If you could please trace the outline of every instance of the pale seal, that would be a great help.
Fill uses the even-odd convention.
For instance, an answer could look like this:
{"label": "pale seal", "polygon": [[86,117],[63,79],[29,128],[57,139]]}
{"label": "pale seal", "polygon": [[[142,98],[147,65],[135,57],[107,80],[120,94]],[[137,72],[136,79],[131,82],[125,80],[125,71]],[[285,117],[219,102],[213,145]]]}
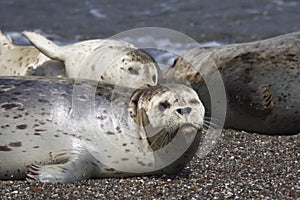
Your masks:
{"label": "pale seal", "polygon": [[172,82],[190,84],[197,92],[206,109],[209,110],[210,104],[209,94],[204,79],[213,82],[216,73],[214,66],[218,68],[223,78],[228,100],[225,128],[231,128],[253,132],[272,134],[292,134],[300,132],[300,83],[299,79],[300,71],[300,32],[296,32],[265,40],[249,43],[228,45],[216,47],[203,47],[192,49],[184,54],[175,61],[173,66],[164,72],[164,77],[166,82]]}
{"label": "pale seal", "polygon": [[10,37],[3,35],[0,30],[0,76],[21,76],[32,75],[55,76],[64,76],[64,64],[60,61],[52,60],[43,54],[37,49],[31,46],[26,46],[14,45]]}
{"label": "pale seal", "polygon": [[[197,149],[203,135],[201,130],[203,124],[204,108],[195,91],[186,86],[177,84],[158,85],[144,89],[132,89],[100,84],[92,81],[38,77],[1,77],[0,82],[0,179],[25,179],[49,182],[72,182],[85,179],[105,177],[120,177],[138,175],[174,173],[183,168],[186,163],[191,159]],[[177,153],[188,140],[190,142],[185,151]],[[173,160],[168,160],[174,153],[180,155]],[[76,89],[81,92],[76,93]],[[94,95],[89,95],[91,91]]]}
{"label": "pale seal", "polygon": [[139,49],[133,45],[122,41],[106,39],[106,40],[97,39],[84,41],[73,44],[63,46],[59,46],[38,33],[30,32],[23,32],[23,33],[33,45],[48,57],[52,59],[64,62],[66,73],[66,77],[71,78],[78,78],[89,79],[124,86],[136,88],[146,85],[156,85],[158,80],[158,67],[154,60],[145,52]]}

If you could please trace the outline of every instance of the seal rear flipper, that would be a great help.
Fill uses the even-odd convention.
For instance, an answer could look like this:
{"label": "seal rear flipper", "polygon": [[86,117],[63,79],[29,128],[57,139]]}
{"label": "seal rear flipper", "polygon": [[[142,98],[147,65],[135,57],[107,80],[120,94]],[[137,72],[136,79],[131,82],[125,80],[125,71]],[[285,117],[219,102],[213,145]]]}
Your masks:
{"label": "seal rear flipper", "polygon": [[15,45],[13,45],[11,37],[7,35],[4,35],[0,30],[0,51],[2,47],[9,48],[13,47]]}
{"label": "seal rear flipper", "polygon": [[88,153],[84,153],[79,155],[71,157],[70,159],[65,159],[66,162],[64,163],[55,164],[41,165],[34,164],[27,166],[26,180],[29,181],[52,182],[50,183],[71,183],[76,181],[83,180],[91,178],[94,170],[94,165],[89,162],[90,156],[86,154]]}
{"label": "seal rear flipper", "polygon": [[40,50],[43,54],[52,59],[57,60],[63,61],[65,59],[63,51],[60,49],[63,47],[60,47],[54,43],[43,36],[37,33],[33,32],[24,31],[23,34],[36,48]]}

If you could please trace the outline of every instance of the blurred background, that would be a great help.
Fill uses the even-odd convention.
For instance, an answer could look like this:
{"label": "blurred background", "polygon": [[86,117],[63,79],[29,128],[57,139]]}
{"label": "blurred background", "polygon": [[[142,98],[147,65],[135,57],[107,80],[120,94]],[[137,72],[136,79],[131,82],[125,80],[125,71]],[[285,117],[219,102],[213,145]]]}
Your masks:
{"label": "blurred background", "polygon": [[[24,30],[35,31],[42,33],[58,43],[70,43],[82,40],[96,38],[107,38],[124,31],[135,28],[151,26],[169,28],[183,33],[191,37],[202,45],[216,45],[240,42],[245,42],[257,40],[295,31],[300,31],[300,1],[296,0],[253,0],[249,1],[243,0],[187,0],[183,1],[177,0],[153,0],[149,1],[131,0],[55,0],[51,1],[41,0],[0,0],[0,30],[7,34],[11,35],[16,43],[21,44],[28,44],[27,40],[19,34]],[[161,47],[172,44],[160,42]]]}
{"label": "blurred background", "polygon": [[199,42],[217,41],[226,43],[252,41],[294,31],[300,31],[300,2],[296,0],[253,0],[249,1],[241,0],[232,0],[228,1],[218,0],[187,0],[183,1],[177,0],[153,0],[149,1],[131,0],[61,0],[57,1],[35,0],[0,0],[0,29],[5,32],[19,32],[25,30],[39,30],[48,34],[56,34],[64,40],[76,40],[92,38],[102,38],[109,37],[122,31],[138,27],[151,26],[169,28],[179,31],[190,36]]}

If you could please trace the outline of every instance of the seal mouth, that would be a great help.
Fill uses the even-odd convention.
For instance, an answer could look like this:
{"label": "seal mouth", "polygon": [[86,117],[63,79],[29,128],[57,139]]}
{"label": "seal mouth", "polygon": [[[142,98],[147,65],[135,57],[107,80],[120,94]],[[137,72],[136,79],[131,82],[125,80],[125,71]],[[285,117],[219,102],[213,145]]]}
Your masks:
{"label": "seal mouth", "polygon": [[185,124],[181,124],[181,125],[176,131],[182,130],[183,129],[187,131],[197,131],[197,132],[202,130],[202,127],[200,125],[196,125],[191,123],[183,123]]}
{"label": "seal mouth", "polygon": [[[156,151],[164,147],[170,143],[178,134],[183,134],[184,138],[185,138],[187,143],[193,143],[191,142],[195,139],[196,135],[200,133],[201,129],[200,125],[199,127],[193,124],[189,123],[185,123],[183,124],[182,124],[173,131],[170,132],[165,129],[160,130],[160,131],[152,136],[149,137],[147,136],[147,140],[152,151]],[[147,131],[146,134],[147,135]]]}

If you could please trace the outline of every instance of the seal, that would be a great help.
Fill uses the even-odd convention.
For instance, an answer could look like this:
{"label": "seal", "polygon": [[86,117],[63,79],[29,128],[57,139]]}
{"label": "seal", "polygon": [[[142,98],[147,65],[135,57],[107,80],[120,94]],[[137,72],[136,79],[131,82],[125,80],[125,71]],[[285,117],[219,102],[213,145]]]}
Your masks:
{"label": "seal", "polygon": [[225,128],[230,128],[252,132],[271,134],[292,134],[299,133],[300,129],[300,94],[299,90],[300,86],[299,78],[300,70],[300,32],[296,32],[256,42],[227,45],[216,47],[203,47],[192,49],[185,53],[177,59],[172,67],[163,72],[165,81],[168,82],[190,84],[197,92],[207,111],[209,112],[210,102],[209,92],[205,81],[209,81],[213,82],[216,75],[215,69],[218,69],[222,76],[224,82],[227,98],[227,111],[225,124]]}
{"label": "seal", "polygon": [[64,64],[60,61],[52,60],[43,54],[37,49],[31,46],[22,46],[14,45],[10,37],[3,35],[0,30],[0,76],[27,76],[31,75],[50,76],[64,76]]}
{"label": "seal", "polygon": [[[72,182],[85,179],[93,178],[176,173],[190,160],[197,150],[203,134],[202,129],[204,113],[204,108],[195,91],[186,86],[178,84],[159,85],[141,89],[125,88],[93,81],[43,77],[0,77],[0,84],[0,175],[0,179],[23,179],[47,182]],[[181,148],[186,144],[186,148]]]}
{"label": "seal", "polygon": [[131,44],[125,42],[114,40],[102,40],[100,39],[88,40],[64,46],[59,46],[38,33],[30,32],[23,32],[30,42],[44,54],[51,59],[62,61],[65,65],[66,77],[71,78],[76,78],[89,79],[124,86],[136,88],[146,85],[157,85],[159,69],[157,65],[150,55]]}

